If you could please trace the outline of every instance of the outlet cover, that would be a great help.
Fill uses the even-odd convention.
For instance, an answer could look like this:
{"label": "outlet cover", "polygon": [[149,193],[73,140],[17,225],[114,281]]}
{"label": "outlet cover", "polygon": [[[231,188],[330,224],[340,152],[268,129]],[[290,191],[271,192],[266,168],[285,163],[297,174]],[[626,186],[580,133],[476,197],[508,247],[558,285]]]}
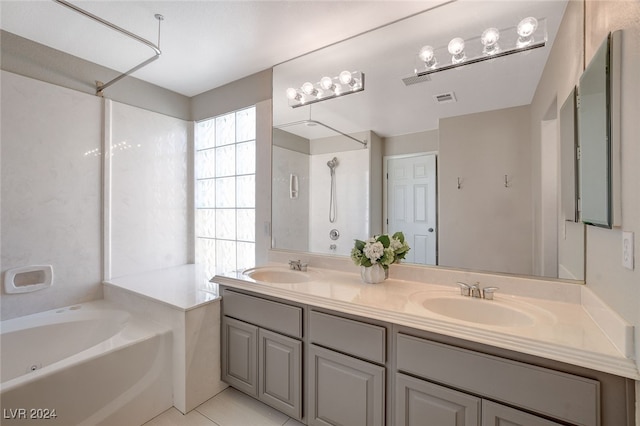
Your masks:
{"label": "outlet cover", "polygon": [[633,232],[622,232],[622,263],[625,268],[632,270],[634,270],[634,236]]}

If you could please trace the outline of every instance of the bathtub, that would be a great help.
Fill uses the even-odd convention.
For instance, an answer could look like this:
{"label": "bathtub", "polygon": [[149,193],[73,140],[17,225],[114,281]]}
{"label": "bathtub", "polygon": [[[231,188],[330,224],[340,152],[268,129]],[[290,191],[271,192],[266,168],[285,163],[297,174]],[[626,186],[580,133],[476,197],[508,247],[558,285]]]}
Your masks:
{"label": "bathtub", "polygon": [[26,424],[77,425],[140,425],[172,406],[171,331],[161,325],[136,317],[103,300],[48,311],[1,322],[0,347],[0,421],[3,426]]}

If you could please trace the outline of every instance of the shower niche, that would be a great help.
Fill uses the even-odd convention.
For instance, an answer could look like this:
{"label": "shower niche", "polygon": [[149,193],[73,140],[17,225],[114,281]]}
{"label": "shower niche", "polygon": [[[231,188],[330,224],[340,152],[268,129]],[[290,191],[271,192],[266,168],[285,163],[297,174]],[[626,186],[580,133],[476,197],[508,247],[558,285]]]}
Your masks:
{"label": "shower niche", "polygon": [[360,132],[356,134],[346,134],[322,122],[310,120],[278,126],[273,128],[272,161],[272,248],[287,250],[343,255],[349,255],[355,239],[364,239],[382,231],[382,164],[381,140],[374,132]]}

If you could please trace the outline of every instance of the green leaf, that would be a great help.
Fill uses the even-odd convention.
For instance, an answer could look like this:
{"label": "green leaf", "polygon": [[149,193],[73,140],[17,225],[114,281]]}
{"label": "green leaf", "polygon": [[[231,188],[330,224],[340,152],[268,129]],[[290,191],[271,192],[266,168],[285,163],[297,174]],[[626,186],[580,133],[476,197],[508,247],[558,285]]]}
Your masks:
{"label": "green leaf", "polygon": [[393,234],[393,238],[397,239],[402,243],[404,243],[405,239],[405,238],[402,232],[400,231],[397,232]]}
{"label": "green leaf", "polygon": [[355,248],[362,251],[363,250],[365,246],[365,242],[357,239],[355,241]]}
{"label": "green leaf", "polygon": [[390,245],[390,239],[388,235],[384,234],[382,235],[380,235],[377,239],[378,242],[382,243],[382,244],[384,248],[388,248]]}

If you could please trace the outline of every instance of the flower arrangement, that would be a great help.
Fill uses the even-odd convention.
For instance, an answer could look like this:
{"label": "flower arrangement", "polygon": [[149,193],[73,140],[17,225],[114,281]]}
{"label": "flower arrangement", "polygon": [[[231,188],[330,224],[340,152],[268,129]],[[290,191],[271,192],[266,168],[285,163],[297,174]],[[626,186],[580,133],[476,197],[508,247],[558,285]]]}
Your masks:
{"label": "flower arrangement", "polygon": [[361,266],[369,267],[375,264],[379,264],[386,270],[392,264],[398,262],[406,256],[410,249],[409,245],[405,241],[404,236],[402,232],[396,232],[391,236],[384,234],[372,237],[366,241],[356,240],[353,248],[351,252],[351,258],[356,265]]}

